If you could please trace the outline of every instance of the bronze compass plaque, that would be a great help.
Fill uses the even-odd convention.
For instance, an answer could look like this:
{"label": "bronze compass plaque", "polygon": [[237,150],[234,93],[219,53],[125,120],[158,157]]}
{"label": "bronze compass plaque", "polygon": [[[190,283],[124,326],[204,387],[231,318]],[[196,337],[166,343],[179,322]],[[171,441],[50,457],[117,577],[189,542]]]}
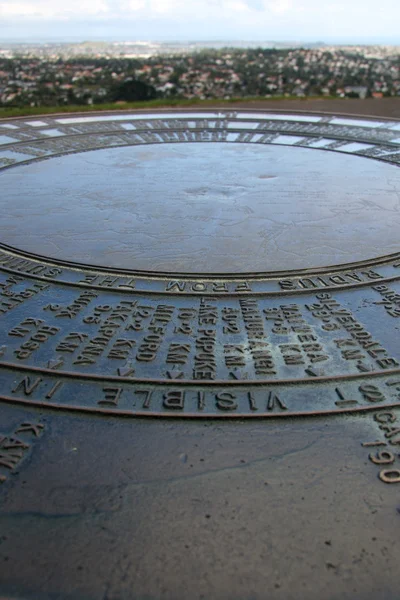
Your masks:
{"label": "bronze compass plaque", "polygon": [[0,382],[3,422],[0,433],[0,559],[0,592],[9,597],[74,598],[358,598],[397,597],[396,558],[398,518],[396,492],[400,485],[400,347],[398,335],[400,312],[400,123],[396,121],[258,111],[218,112],[212,110],[63,116],[8,120],[0,122]]}

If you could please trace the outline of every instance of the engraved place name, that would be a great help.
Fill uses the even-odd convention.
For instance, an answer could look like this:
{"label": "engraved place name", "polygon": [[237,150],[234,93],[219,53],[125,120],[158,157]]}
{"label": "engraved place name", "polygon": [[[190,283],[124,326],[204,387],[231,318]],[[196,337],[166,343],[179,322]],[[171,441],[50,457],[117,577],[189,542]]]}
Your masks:
{"label": "engraved place name", "polygon": [[[0,295],[0,315],[4,315],[10,311],[26,303],[37,295],[40,294],[49,289],[49,284],[40,282],[32,282],[30,285],[22,287],[18,285],[18,289],[12,289],[13,282],[9,286],[5,285],[1,288]],[[10,279],[8,281],[14,281]]]}
{"label": "engraved place name", "polygon": [[316,369],[312,366],[322,362],[329,361],[332,357],[328,353],[326,346],[328,340],[322,338],[317,331],[303,316],[301,306],[294,304],[284,304],[277,307],[264,309],[265,317],[272,325],[271,330],[272,338],[278,341],[277,345],[285,366],[286,367],[303,367],[308,375],[315,376],[322,371]]}
{"label": "engraved place name", "polygon": [[10,475],[15,475],[21,467],[23,462],[31,452],[33,446],[42,435],[44,428],[43,424],[35,422],[23,422],[11,433],[6,433],[0,432],[0,484],[4,483],[9,479]]}
{"label": "engraved place name", "polygon": [[[357,319],[351,311],[342,307],[336,299],[332,298],[331,294],[327,293],[322,293],[317,295],[318,302],[307,306],[307,308],[315,318],[322,320],[322,328],[328,331],[337,332],[339,338],[334,340],[335,344],[340,350],[342,356],[345,360],[356,361],[356,365],[359,370],[366,373],[370,368],[368,364],[367,358],[371,356],[379,369],[391,369],[399,366],[398,360],[389,355],[387,350],[382,345]],[[341,336],[343,330],[350,336]]]}
{"label": "engraved place name", "polygon": [[[295,298],[242,296],[236,297],[145,296],[132,291],[129,297],[114,291],[62,288],[55,294],[54,283],[42,282],[40,288],[28,288],[23,277],[5,274],[0,290],[15,301],[0,317],[3,327],[0,337],[0,382],[3,400],[38,405],[129,414],[181,414],[185,416],[232,415],[257,416],[322,413],[350,410],[366,410],[376,405],[393,406],[399,403],[400,382],[392,376],[400,371],[397,345],[387,348],[380,335],[382,328],[395,328],[386,303],[396,301],[396,286],[379,283],[368,288],[332,293],[325,291]],[[361,306],[368,306],[368,312],[359,311]],[[375,324],[379,319],[381,326],[377,329]]]}
{"label": "engraved place name", "polygon": [[[27,366],[76,373],[134,377],[138,380],[241,381],[297,380],[393,370],[399,367],[399,345],[385,343],[373,324],[380,318],[386,319],[385,326],[393,329],[392,318],[375,299],[379,296],[376,290],[331,293],[324,292],[297,298],[243,296],[239,297],[189,296],[147,296],[133,292],[128,296],[110,291],[64,289],[62,295],[55,293],[53,286],[46,283],[44,289],[28,289],[25,297],[5,309],[1,316],[3,327],[0,333],[0,364],[14,364],[20,368]],[[7,282],[7,298],[19,296],[26,289],[24,281],[12,279]],[[367,323],[373,326],[374,334],[358,315],[360,301],[369,305]]]}

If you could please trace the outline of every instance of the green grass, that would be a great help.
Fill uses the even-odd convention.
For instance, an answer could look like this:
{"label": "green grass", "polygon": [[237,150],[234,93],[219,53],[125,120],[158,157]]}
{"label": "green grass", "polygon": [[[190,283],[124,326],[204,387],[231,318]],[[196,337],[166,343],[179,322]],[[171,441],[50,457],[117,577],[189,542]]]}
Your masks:
{"label": "green grass", "polygon": [[220,105],[228,105],[240,103],[263,102],[286,100],[298,100],[325,99],[330,100],[338,97],[326,96],[312,96],[301,98],[298,97],[276,96],[268,98],[252,96],[253,97],[239,97],[228,99],[205,99],[207,100],[174,98],[170,99],[158,99],[142,102],[110,103],[87,105],[46,106],[24,107],[0,107],[0,118],[9,118],[22,116],[41,115],[59,113],[65,113],[103,111],[112,111],[136,109],[147,109],[158,108],[199,106],[206,107]]}

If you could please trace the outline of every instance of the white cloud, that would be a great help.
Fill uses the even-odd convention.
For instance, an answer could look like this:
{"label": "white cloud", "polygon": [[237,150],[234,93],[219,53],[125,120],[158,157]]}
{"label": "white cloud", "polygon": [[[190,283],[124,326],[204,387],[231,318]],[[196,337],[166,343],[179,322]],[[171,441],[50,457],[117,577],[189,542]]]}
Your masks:
{"label": "white cloud", "polygon": [[68,0],[66,3],[59,0],[27,0],[20,2],[16,2],[12,0],[8,0],[0,2],[0,18],[24,18],[57,19],[73,18],[78,15],[83,17],[92,16],[103,14],[109,10],[109,6],[107,0]]}
{"label": "white cloud", "polygon": [[222,27],[224,23],[239,15],[252,14],[254,11],[247,5],[245,0],[189,0],[147,0],[119,0],[113,4],[112,10],[113,16],[123,13],[126,18],[139,15],[146,20],[165,18],[179,22],[190,19],[194,21],[210,19],[214,20],[219,19]]}
{"label": "white cloud", "polygon": [[132,12],[133,13],[146,9],[147,4],[147,0],[122,0],[119,4],[119,10],[123,13],[128,13]]}
{"label": "white cloud", "polygon": [[[56,37],[63,28],[74,35],[90,35],[91,30],[97,37],[124,36],[141,39],[151,38],[176,39],[209,39],[217,36],[221,39],[296,39],[301,40],[340,37],[380,36],[384,35],[399,38],[400,0],[380,0],[378,7],[375,0],[282,0],[0,0],[0,19],[3,23],[3,29],[11,37],[12,26],[14,32],[22,31],[25,25],[31,32],[33,20],[37,31],[46,21],[49,34]],[[52,22],[59,22],[59,29],[52,27]]]}
{"label": "white cloud", "polygon": [[264,10],[260,10],[245,0],[100,0],[69,0],[65,1],[57,0],[24,0],[20,1],[8,0],[1,0],[0,5],[0,18],[36,18],[57,19],[105,16],[123,18],[139,14],[149,17],[166,17],[180,19],[184,16],[190,16],[195,19],[199,17],[203,18],[207,16],[216,18],[229,19],[236,15],[260,16],[260,12],[267,12],[281,13],[288,9],[291,0],[264,0],[260,2],[261,9],[264,3]]}
{"label": "white cloud", "polygon": [[253,11],[255,9],[252,9],[249,5],[244,2],[240,0],[225,0],[224,5],[225,5],[223,9],[225,11],[226,11],[228,15],[230,12],[243,14],[244,13],[249,13]]}
{"label": "white cloud", "polygon": [[294,8],[291,0],[276,0],[268,3],[268,7],[271,12],[278,15],[281,15],[294,10]]}
{"label": "white cloud", "polygon": [[185,2],[181,0],[149,0],[149,9],[152,14],[161,15],[167,15],[174,14],[181,11],[187,12],[187,7],[192,13],[193,7],[188,6],[188,2]]}

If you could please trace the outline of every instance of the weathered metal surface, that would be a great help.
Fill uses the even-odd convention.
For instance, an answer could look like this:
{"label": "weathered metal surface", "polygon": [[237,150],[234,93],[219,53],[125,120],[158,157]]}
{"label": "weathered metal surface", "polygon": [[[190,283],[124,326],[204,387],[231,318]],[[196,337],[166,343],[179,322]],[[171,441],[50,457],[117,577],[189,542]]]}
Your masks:
{"label": "weathered metal surface", "polygon": [[24,598],[356,598],[397,597],[397,485],[400,481],[400,346],[398,341],[400,256],[398,248],[400,181],[400,124],[396,122],[254,112],[187,112],[7,120],[0,124],[0,204],[3,216],[0,225],[0,392],[2,417],[0,435],[0,594]]}

